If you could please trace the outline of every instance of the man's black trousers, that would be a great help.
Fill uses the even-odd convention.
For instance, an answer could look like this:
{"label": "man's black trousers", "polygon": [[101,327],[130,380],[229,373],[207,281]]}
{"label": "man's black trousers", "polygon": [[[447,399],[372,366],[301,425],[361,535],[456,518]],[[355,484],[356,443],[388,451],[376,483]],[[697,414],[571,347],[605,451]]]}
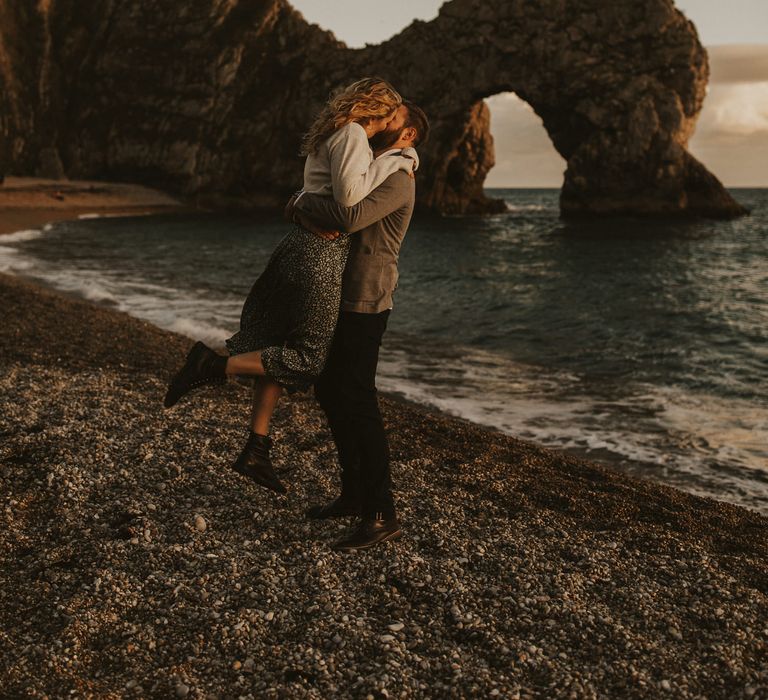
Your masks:
{"label": "man's black trousers", "polygon": [[378,403],[375,382],[380,347],[390,310],[374,314],[341,311],[330,351],[323,371],[315,385],[315,395],[326,414],[337,449],[342,472],[342,495],[345,501],[361,502],[363,517],[395,517],[395,510],[391,487],[389,448]]}

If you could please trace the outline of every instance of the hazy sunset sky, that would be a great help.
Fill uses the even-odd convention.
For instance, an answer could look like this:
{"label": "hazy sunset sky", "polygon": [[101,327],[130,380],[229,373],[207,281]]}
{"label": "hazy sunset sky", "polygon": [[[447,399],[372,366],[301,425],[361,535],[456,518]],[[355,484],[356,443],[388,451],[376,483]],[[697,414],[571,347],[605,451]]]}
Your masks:
{"label": "hazy sunset sky", "polygon": [[[768,186],[768,0],[677,0],[676,5],[696,25],[702,44],[708,49],[711,72],[709,90],[688,149],[728,186]],[[539,119],[528,106],[511,92],[489,97],[497,163],[486,181],[486,186],[561,186],[565,162],[553,148]],[[290,0],[306,19],[334,32],[337,37],[353,48],[383,41],[400,31],[416,18],[428,21],[437,15],[443,0],[389,0],[385,3],[367,0]]]}

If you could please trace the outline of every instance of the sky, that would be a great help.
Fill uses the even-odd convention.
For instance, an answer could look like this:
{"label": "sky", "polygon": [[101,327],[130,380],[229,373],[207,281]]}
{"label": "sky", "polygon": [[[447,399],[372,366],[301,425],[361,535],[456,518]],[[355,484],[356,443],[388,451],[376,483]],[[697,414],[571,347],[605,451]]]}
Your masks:
{"label": "sky", "polygon": [[[696,26],[702,43],[708,51],[711,73],[708,92],[693,135],[688,145],[690,152],[710,169],[726,186],[768,186],[768,0],[677,0],[676,5]],[[491,112],[491,130],[495,140],[496,164],[486,179],[486,187],[557,187],[561,185],[565,162],[554,149],[539,119],[528,105],[512,93],[503,93],[487,99]],[[334,32],[337,37],[353,48],[384,41],[417,19],[428,21],[436,17],[443,0],[388,0],[386,4],[376,0],[290,0],[306,19]]]}

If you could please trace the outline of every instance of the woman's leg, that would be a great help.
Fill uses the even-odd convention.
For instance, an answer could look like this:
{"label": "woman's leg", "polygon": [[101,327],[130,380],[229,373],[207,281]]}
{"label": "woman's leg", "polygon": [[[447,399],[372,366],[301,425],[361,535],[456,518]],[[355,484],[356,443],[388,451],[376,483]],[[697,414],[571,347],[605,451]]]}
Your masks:
{"label": "woman's leg", "polygon": [[276,404],[282,392],[282,386],[263,377],[258,377],[254,383],[250,434],[242,451],[232,466],[234,470],[252,479],[260,485],[280,493],[286,493],[287,489],[280,481],[275,472],[270,457],[272,442],[269,435],[270,420]]}
{"label": "woman's leg", "polygon": [[[282,386],[263,377],[261,377],[255,380],[253,391],[253,397],[251,417],[251,429],[254,433],[265,436],[269,434],[270,423],[272,415],[282,393]],[[256,353],[246,353],[249,354],[258,354]]]}
{"label": "woman's leg", "polygon": [[270,380],[266,377],[261,357],[261,351],[252,351],[231,356],[227,359],[226,370],[227,375],[256,375],[253,388],[253,399],[251,415],[251,428],[253,432],[262,435],[269,435],[270,420],[276,405],[282,393],[282,388],[280,384]]}
{"label": "woman's leg", "polygon": [[225,372],[229,375],[255,375],[264,376],[266,373],[261,358],[262,354],[261,351],[252,351],[229,356],[227,360]]}

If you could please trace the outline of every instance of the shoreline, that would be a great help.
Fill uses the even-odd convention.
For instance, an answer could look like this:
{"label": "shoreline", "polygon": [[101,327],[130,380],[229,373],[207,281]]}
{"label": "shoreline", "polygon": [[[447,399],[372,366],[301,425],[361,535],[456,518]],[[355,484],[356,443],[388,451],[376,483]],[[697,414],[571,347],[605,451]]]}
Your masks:
{"label": "shoreline", "polygon": [[0,325],[0,494],[0,565],[5,573],[0,595],[0,687],[13,696],[174,697],[461,697],[495,694],[507,698],[671,696],[681,698],[761,697],[768,692],[768,628],[759,622],[768,619],[768,518],[746,508],[690,494],[383,395],[381,403],[391,444],[395,495],[404,538],[348,557],[328,548],[353,521],[306,522],[303,509],[337,495],[338,469],[330,433],[311,395],[298,395],[280,403],[274,419],[274,463],[290,492],[281,497],[254,485],[229,467],[245,440],[249,393],[236,383],[190,395],[168,412],[160,407],[165,385],[193,341],[129,315],[14,275],[0,274],[4,323]]}
{"label": "shoreline", "polygon": [[[4,233],[13,233],[35,225],[75,218],[90,213],[107,216],[131,217],[146,214],[169,213],[204,213],[205,210],[191,208],[159,191],[132,184],[85,181],[64,181],[63,185],[71,186],[67,199],[75,197],[74,192],[79,193],[80,206],[73,208],[72,203],[51,208],[39,209],[39,201],[55,188],[62,186],[62,181],[27,178],[6,178],[6,185],[10,184],[3,200],[3,188],[0,186],[0,242]],[[626,474],[683,490],[687,493],[709,497],[709,493],[688,487],[685,479],[671,480],[646,476],[645,472],[659,466],[655,463],[633,460],[618,454],[607,454],[587,448],[571,447],[548,447],[540,446],[579,459],[597,462]],[[379,395],[395,402],[423,409],[429,412],[464,422],[471,426],[505,435],[511,435],[493,426],[476,422],[427,403],[420,403],[407,398],[399,392],[379,389]],[[76,291],[61,290],[47,281],[20,273],[22,278],[76,300],[85,299]],[[3,217],[9,210],[18,216],[18,228],[4,230]],[[14,197],[23,200],[27,206],[8,209],[3,206]],[[735,505],[741,505],[737,499],[723,499],[715,496],[716,500]],[[113,308],[110,303],[86,300],[104,308]],[[755,512],[766,515],[764,510],[753,508]],[[215,349],[227,353],[222,344]]]}

